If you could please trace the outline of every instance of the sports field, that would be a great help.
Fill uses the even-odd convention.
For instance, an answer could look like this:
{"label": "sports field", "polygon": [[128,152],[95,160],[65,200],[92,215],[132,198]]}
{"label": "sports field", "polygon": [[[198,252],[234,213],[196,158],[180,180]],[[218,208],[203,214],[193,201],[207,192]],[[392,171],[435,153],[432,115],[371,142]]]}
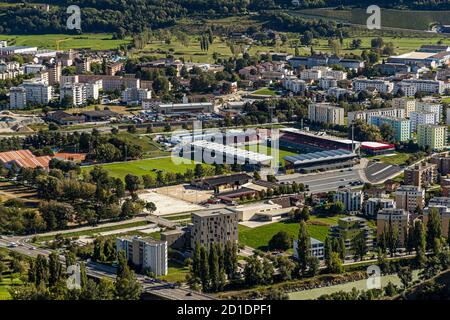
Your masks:
{"label": "sports field", "polygon": [[[295,222],[282,221],[274,223],[267,224],[260,227],[250,228],[240,225],[238,226],[239,238],[239,243],[243,244],[256,249],[266,250],[270,239],[277,233],[281,231],[285,231],[289,234],[294,237],[294,239],[298,237],[299,227],[299,223]],[[313,217],[309,220],[307,226],[310,237],[316,238],[321,241],[324,241],[328,233],[330,227],[337,224],[337,220],[342,216],[338,215],[336,216],[323,218]]]}
{"label": "sports field", "polygon": [[[156,177],[158,169],[164,172],[164,173],[168,172],[179,173],[185,173],[188,168],[194,170],[195,166],[195,162],[178,164],[173,162],[171,157],[161,157],[159,158],[155,158],[124,162],[107,164],[102,164],[100,165],[108,171],[111,176],[121,178],[123,179],[128,173],[133,174],[139,176],[149,174]],[[86,166],[81,168],[84,171],[90,171],[94,166]],[[203,166],[208,167],[207,164]]]}

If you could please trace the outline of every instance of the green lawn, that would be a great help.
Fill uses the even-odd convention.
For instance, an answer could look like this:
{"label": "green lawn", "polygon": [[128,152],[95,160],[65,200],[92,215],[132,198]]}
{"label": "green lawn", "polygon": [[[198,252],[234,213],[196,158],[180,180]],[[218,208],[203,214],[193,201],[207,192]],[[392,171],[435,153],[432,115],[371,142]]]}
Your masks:
{"label": "green lawn", "polygon": [[263,95],[274,96],[278,94],[275,91],[268,88],[262,88],[253,92],[252,93],[252,94],[257,95]]}
{"label": "green lawn", "polygon": [[[280,231],[285,231],[295,238],[298,238],[299,224],[300,223],[294,222],[281,221],[255,228],[251,228],[240,225],[238,226],[239,236],[239,243],[255,248],[263,250],[267,249],[268,243],[273,236]],[[337,223],[338,218],[343,216],[336,216],[332,217],[321,218],[313,217],[308,221],[308,231],[310,236],[319,240],[324,241],[328,233],[330,226],[338,224]]]}
{"label": "green lawn", "polygon": [[[3,276],[3,281],[0,282],[0,300],[10,300],[11,298],[9,291],[10,288],[16,286],[20,286],[24,283],[19,279],[19,275],[15,274],[9,274]],[[13,281],[11,281],[11,278],[13,278]]]}
{"label": "green lawn", "polygon": [[380,159],[380,162],[393,165],[401,165],[405,164],[407,159],[409,158],[411,154],[410,153],[396,152],[395,151],[395,155],[383,155],[370,157],[369,159]]}
{"label": "green lawn", "polygon": [[[147,159],[132,161],[118,163],[106,164],[99,165],[108,171],[111,176],[121,178],[123,179],[128,173],[140,176],[144,175],[149,174],[156,177],[158,169],[166,172],[181,173],[185,173],[187,169],[194,169],[195,165],[195,162],[178,164],[173,162],[171,157],[162,157],[164,158]],[[81,168],[84,171],[90,171],[94,166],[86,166]]]}
{"label": "green lawn", "polygon": [[142,135],[132,134],[124,131],[117,134],[119,138],[130,143],[131,144],[140,146],[145,154],[145,155],[153,157],[160,156],[166,156],[170,155],[169,152],[165,152],[160,150],[160,148],[158,144],[152,140],[151,136],[146,135]]}
{"label": "green lawn", "polygon": [[168,274],[165,276],[161,276],[160,279],[163,280],[170,282],[184,282],[187,274],[189,273],[189,267],[187,266],[183,266],[171,260],[169,260],[169,265]]}
{"label": "green lawn", "polygon": [[52,34],[38,35],[1,35],[1,38],[9,41],[9,45],[17,45],[36,46],[40,48],[53,49],[57,49],[57,42],[59,42],[59,49],[63,50],[85,48],[96,50],[103,50],[114,49],[124,44],[128,44],[130,40],[116,40],[112,39],[112,35],[103,33],[95,34],[86,33],[81,35]]}

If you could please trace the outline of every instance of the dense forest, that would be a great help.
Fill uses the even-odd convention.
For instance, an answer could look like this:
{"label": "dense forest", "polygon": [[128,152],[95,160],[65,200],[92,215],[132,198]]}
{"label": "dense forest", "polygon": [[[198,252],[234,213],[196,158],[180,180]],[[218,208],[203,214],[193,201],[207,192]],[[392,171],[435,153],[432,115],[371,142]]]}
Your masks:
{"label": "dense forest", "polygon": [[[185,17],[215,17],[224,16],[275,9],[309,8],[320,7],[357,5],[363,7],[373,4],[373,0],[352,1],[348,0],[298,0],[298,5],[294,5],[291,0],[171,0],[81,0],[76,3],[81,9],[83,32],[114,32],[120,38],[127,34],[133,34],[140,33],[149,28],[159,28],[173,25],[178,20]],[[45,0],[31,2],[14,0],[4,0],[10,3],[17,3],[17,6],[0,6],[0,33],[24,34],[67,33],[66,21],[69,16],[66,12],[66,8],[74,3],[66,0]],[[377,4],[384,7],[437,10],[450,9],[450,0],[420,0],[408,1],[404,0],[396,1],[378,0]],[[35,2],[50,4],[49,10]]]}

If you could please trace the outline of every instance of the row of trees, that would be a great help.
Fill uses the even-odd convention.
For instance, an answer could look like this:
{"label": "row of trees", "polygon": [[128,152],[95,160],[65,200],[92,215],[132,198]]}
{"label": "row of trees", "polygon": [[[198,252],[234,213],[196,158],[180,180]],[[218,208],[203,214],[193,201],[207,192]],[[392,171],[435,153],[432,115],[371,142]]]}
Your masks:
{"label": "row of trees", "polygon": [[237,271],[237,249],[238,251],[237,244],[229,241],[224,246],[214,243],[209,245],[209,249],[197,243],[195,246],[192,261],[188,262],[190,266],[190,272],[187,278],[187,280],[191,287],[196,288],[200,288],[204,291],[209,292],[215,292],[222,291],[228,278],[230,280],[236,277]]}
{"label": "row of trees", "polygon": [[79,284],[77,281],[73,282],[68,281],[68,277],[66,269],[70,266],[75,266],[77,262],[74,254],[69,251],[65,253],[66,266],[61,263],[59,255],[55,253],[51,253],[48,258],[39,254],[35,260],[28,260],[26,264],[28,269],[27,283],[23,286],[11,289],[10,292],[14,300],[111,300],[115,299],[126,300],[135,300],[139,299],[142,291],[140,283],[138,282],[134,273],[128,266],[127,261],[123,252],[119,254],[117,277],[114,282],[106,278],[102,278],[97,282],[87,277],[86,268],[83,262],[79,263]]}

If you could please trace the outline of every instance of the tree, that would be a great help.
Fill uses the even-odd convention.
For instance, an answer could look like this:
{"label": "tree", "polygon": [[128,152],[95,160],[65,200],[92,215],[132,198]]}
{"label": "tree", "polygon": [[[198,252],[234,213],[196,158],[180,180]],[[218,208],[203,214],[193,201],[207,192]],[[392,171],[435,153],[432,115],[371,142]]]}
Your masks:
{"label": "tree", "polygon": [[220,279],[219,260],[218,247],[215,243],[210,245],[209,256],[209,271],[210,287],[209,289],[213,292],[218,292],[221,287]]}
{"label": "tree", "polygon": [[207,291],[209,288],[209,281],[210,277],[209,272],[210,274],[209,267],[209,257],[208,252],[205,247],[201,246],[200,251],[200,264],[199,277],[201,281],[203,291]]}
{"label": "tree", "polygon": [[337,252],[332,252],[330,257],[330,261],[329,272],[338,274],[343,272],[343,269],[342,262]]}
{"label": "tree", "polygon": [[139,190],[140,184],[140,179],[138,176],[131,174],[127,174],[125,177],[125,189],[131,193],[132,194],[136,193],[134,192],[138,190]]}
{"label": "tree", "polygon": [[282,250],[284,251],[292,247],[292,237],[285,231],[280,231],[277,233],[270,239],[269,244],[269,248],[272,250]]}
{"label": "tree", "polygon": [[363,232],[360,232],[359,234],[355,236],[352,240],[352,247],[354,252],[355,260],[363,260],[363,259],[367,252],[368,248],[367,246],[365,237]]}
{"label": "tree", "polygon": [[300,270],[303,272],[305,272],[307,268],[308,264],[308,259],[310,255],[310,239],[305,221],[301,220],[303,221],[300,221],[300,226],[298,238],[297,245],[299,264]]}
{"label": "tree", "polygon": [[319,271],[320,263],[319,259],[315,256],[310,256],[308,259],[308,270],[311,276],[313,276],[317,275],[318,271]]}
{"label": "tree", "polygon": [[331,267],[331,255],[333,251],[331,242],[328,236],[325,238],[324,247],[324,257],[325,263],[328,269],[332,268]]}
{"label": "tree", "polygon": [[52,252],[49,256],[48,266],[49,274],[48,280],[50,288],[56,285],[62,278],[62,265],[59,259],[59,255],[54,252]]}
{"label": "tree", "polygon": [[264,271],[262,263],[259,258],[258,256],[254,255],[252,256],[247,258],[247,263],[244,268],[244,275],[245,283],[250,286],[256,285],[262,283],[262,281],[264,277],[263,275]]}
{"label": "tree", "polygon": [[289,298],[288,294],[278,289],[274,289],[270,288],[264,300],[289,300]]}
{"label": "tree", "polygon": [[426,259],[426,240],[425,229],[423,224],[421,220],[416,220],[414,224],[414,243],[416,254],[416,262],[417,262],[419,266],[421,266],[425,263]]}
{"label": "tree", "polygon": [[120,300],[137,300],[141,297],[142,288],[136,277],[134,272],[129,268],[127,260],[124,252],[120,251],[118,255],[118,262],[117,275],[115,283],[115,290],[116,298]]}
{"label": "tree", "polygon": [[439,239],[442,237],[442,233],[441,224],[440,214],[437,208],[432,207],[429,211],[428,218],[427,226],[426,239],[426,245],[427,249],[431,249],[435,252],[436,251],[435,244],[435,239]]}
{"label": "tree", "polygon": [[390,124],[386,123],[382,123],[380,127],[380,132],[383,139],[385,141],[389,143],[394,143],[396,139],[395,134],[395,132],[393,128]]}
{"label": "tree", "polygon": [[306,31],[302,36],[300,39],[301,44],[307,46],[311,45],[314,38],[314,36],[312,32],[310,31]]}
{"label": "tree", "polygon": [[398,276],[400,279],[404,289],[408,288],[410,284],[412,281],[412,272],[410,268],[411,267],[403,267],[399,269]]}
{"label": "tree", "polygon": [[224,263],[225,271],[229,279],[233,278],[236,274],[237,272],[238,262],[237,251],[237,247],[236,243],[232,243],[231,241],[227,241],[225,245],[224,252]]}
{"label": "tree", "polygon": [[0,259],[0,282],[4,281],[3,280],[3,274],[7,269],[6,264],[2,261]]}

